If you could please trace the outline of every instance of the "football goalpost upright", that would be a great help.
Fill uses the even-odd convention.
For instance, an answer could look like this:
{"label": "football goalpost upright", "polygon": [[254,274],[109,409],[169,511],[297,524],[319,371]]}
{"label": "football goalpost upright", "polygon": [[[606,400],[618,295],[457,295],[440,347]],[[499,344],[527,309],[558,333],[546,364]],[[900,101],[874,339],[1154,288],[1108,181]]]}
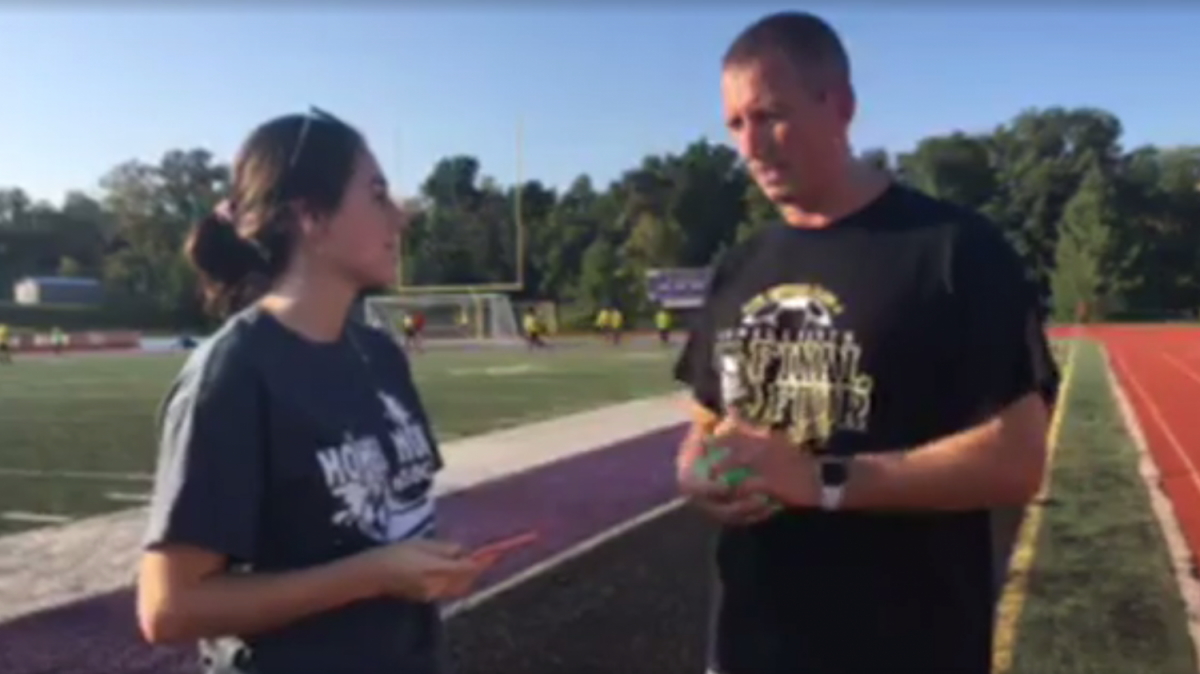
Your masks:
{"label": "football goalpost upright", "polygon": [[522,128],[518,122],[516,143],[517,155],[517,169],[514,193],[515,263],[516,278],[513,282],[481,285],[410,286],[401,281],[391,294],[368,297],[364,308],[368,322],[401,340],[405,316],[419,312],[425,318],[423,338],[439,340],[457,340],[496,344],[509,344],[521,341],[522,337],[513,305],[508,293],[524,290],[525,242],[525,229],[522,212],[523,179]]}

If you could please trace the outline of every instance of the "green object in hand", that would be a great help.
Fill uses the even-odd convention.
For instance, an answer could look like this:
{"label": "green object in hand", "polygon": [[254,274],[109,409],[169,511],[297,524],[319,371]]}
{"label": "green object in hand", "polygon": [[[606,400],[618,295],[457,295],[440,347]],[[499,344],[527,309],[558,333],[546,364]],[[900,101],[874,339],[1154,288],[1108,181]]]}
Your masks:
{"label": "green object in hand", "polygon": [[[713,466],[726,459],[731,451],[727,448],[708,445],[704,454],[697,458],[693,465],[693,469],[697,477],[706,480],[715,479],[724,486],[731,489],[735,489],[755,474],[753,470],[744,466],[736,467],[715,476],[711,475]],[[781,506],[774,497],[764,494],[757,496],[763,503],[777,509]]]}
{"label": "green object in hand", "polygon": [[703,455],[698,458],[693,465],[696,476],[706,480],[714,478],[724,486],[730,488],[736,488],[755,473],[747,467],[738,467],[715,476],[711,475],[712,467],[724,460],[730,455],[730,450],[721,447],[709,446]]}

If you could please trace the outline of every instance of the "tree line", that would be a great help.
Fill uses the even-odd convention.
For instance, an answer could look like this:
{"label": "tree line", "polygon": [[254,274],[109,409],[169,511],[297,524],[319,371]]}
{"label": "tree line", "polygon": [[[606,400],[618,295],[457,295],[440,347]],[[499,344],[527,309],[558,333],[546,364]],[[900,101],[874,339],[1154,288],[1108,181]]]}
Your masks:
{"label": "tree line", "polygon": [[[1082,302],[1095,319],[1170,319],[1195,317],[1200,309],[1200,146],[1123,148],[1121,120],[1105,110],[1050,108],[1024,111],[987,133],[958,132],[924,138],[911,151],[894,154],[878,149],[863,151],[863,157],[920,189],[985,213],[1011,238],[1056,319],[1070,320]],[[414,215],[402,256],[402,276],[407,285],[474,285],[525,282],[519,298],[553,300],[587,311],[615,302],[634,315],[647,310],[645,271],[655,267],[704,266],[777,216],[730,148],[701,138],[675,154],[649,155],[604,187],[583,174],[559,190],[537,180],[505,186],[488,176],[476,158],[461,154],[440,159],[405,207]],[[148,310],[180,326],[202,322],[195,280],[179,252],[189,225],[218,201],[228,185],[229,167],[203,148],[170,150],[156,163],[127,160],[102,177],[97,197],[73,191],[60,206],[33,201],[18,187],[0,190],[0,298],[7,296],[13,280],[28,275],[92,276],[102,280],[111,304]]]}

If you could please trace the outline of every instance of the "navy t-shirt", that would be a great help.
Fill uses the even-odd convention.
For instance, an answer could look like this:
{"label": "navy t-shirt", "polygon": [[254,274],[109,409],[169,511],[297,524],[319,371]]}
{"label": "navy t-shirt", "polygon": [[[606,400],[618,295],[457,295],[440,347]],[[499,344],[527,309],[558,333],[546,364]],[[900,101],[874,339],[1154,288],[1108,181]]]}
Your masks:
{"label": "navy t-shirt", "polygon": [[[236,316],[194,352],[175,381],[162,407],[159,462],[145,545],[188,544],[228,556],[231,573],[277,573],[319,565],[392,542],[430,536],[436,527],[431,483],[442,462],[404,354],[384,333],[350,322],[339,341],[322,344],[305,339],[254,306]],[[354,603],[264,634],[206,640],[199,645],[206,672],[361,674],[430,674],[439,671],[441,630],[437,605],[382,598]]]}

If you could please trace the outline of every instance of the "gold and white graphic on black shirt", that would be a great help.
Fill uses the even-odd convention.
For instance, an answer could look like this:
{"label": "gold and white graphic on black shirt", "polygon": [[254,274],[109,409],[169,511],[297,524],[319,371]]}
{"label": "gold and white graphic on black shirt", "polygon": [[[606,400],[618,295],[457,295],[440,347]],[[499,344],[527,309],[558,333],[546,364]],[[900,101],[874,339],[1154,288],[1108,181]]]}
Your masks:
{"label": "gold and white graphic on black shirt", "polygon": [[865,432],[868,428],[873,380],[870,374],[860,371],[862,350],[852,331],[838,329],[838,319],[845,310],[838,297],[823,287],[807,284],[778,285],[752,298],[741,307],[739,324],[725,329],[717,336],[716,359],[725,404],[737,410],[747,421],[785,431],[793,442],[815,452],[823,449],[837,432]]}

